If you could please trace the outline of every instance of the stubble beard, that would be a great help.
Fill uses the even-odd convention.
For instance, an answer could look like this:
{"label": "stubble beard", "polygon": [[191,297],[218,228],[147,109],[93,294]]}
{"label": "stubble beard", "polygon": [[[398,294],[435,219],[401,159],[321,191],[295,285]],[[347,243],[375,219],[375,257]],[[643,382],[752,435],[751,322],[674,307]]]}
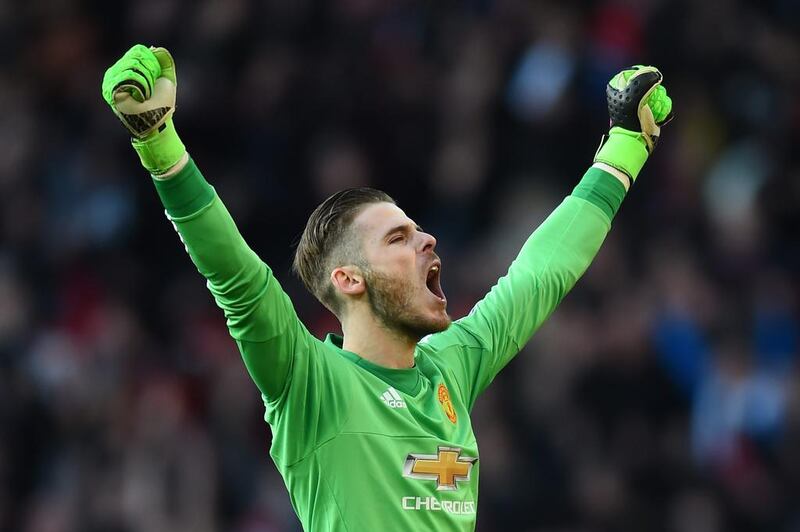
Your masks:
{"label": "stubble beard", "polygon": [[425,336],[446,330],[452,321],[448,315],[445,319],[434,319],[426,317],[414,312],[414,298],[417,293],[417,287],[407,280],[392,278],[370,270],[365,271],[367,293],[371,309],[380,322],[389,330],[397,334],[417,342]]}

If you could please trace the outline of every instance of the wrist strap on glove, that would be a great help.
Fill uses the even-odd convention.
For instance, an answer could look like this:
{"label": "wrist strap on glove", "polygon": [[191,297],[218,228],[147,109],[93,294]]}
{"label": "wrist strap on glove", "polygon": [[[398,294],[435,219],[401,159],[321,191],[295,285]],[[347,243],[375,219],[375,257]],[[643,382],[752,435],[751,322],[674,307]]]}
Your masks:
{"label": "wrist strap on glove", "polygon": [[153,132],[148,136],[142,139],[134,137],[131,140],[132,145],[138,154],[142,165],[152,175],[157,177],[164,174],[171,168],[180,161],[186,151],[185,146],[177,134],[171,117],[157,130]]}
{"label": "wrist strap on glove", "polygon": [[594,157],[594,162],[602,162],[624,173],[634,181],[644,165],[649,155],[645,142],[641,134],[618,127],[614,127],[606,134],[602,138]]}

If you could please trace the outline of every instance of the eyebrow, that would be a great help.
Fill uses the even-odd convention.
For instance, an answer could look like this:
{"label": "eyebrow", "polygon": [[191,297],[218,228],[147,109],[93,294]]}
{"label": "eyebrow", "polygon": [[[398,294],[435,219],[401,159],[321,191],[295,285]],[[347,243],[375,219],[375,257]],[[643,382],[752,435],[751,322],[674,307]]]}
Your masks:
{"label": "eyebrow", "polygon": [[401,224],[391,228],[384,234],[383,239],[384,239],[397,232],[402,232],[407,233],[409,232],[409,228],[413,226],[416,230],[422,232],[422,228],[418,224],[406,223],[405,224]]}

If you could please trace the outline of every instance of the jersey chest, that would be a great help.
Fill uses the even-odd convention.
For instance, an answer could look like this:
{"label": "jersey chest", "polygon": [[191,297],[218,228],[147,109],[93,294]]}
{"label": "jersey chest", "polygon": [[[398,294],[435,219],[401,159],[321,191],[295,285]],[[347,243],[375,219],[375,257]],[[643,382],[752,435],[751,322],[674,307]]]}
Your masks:
{"label": "jersey chest", "polygon": [[374,470],[383,469],[388,475],[397,479],[399,484],[414,488],[415,493],[434,493],[438,491],[457,491],[461,488],[471,491],[476,488],[478,451],[468,412],[454,384],[433,364],[426,364],[421,370],[421,382],[417,390],[404,389],[358,368],[359,373],[351,384],[350,402],[347,419],[336,442],[362,457],[362,466],[370,459],[375,463]]}
{"label": "jersey chest", "polygon": [[[352,384],[347,420],[338,436],[320,450],[319,458],[331,468],[331,486],[344,513],[357,516],[362,529],[377,529],[377,522],[409,523],[409,529],[434,530],[472,530],[477,509],[478,449],[467,410],[452,384],[439,371],[425,371],[418,393],[408,393],[367,372],[357,375]],[[372,523],[369,508],[379,508]]]}
{"label": "jersey chest", "polygon": [[356,374],[351,383],[348,417],[342,432],[381,434],[390,437],[435,439],[455,445],[473,445],[475,440],[468,412],[457,388],[433,364],[426,364],[426,371],[421,372],[419,390],[412,390],[394,385],[360,368],[354,368]]}

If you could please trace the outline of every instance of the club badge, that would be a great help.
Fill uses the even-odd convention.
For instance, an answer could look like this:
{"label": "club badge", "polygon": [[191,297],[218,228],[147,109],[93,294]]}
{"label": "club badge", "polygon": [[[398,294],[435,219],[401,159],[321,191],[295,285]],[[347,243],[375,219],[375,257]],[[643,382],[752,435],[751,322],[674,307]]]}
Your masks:
{"label": "club badge", "polygon": [[438,399],[448,419],[454,424],[456,423],[457,419],[456,413],[451,401],[449,391],[443,383],[438,386]]}

